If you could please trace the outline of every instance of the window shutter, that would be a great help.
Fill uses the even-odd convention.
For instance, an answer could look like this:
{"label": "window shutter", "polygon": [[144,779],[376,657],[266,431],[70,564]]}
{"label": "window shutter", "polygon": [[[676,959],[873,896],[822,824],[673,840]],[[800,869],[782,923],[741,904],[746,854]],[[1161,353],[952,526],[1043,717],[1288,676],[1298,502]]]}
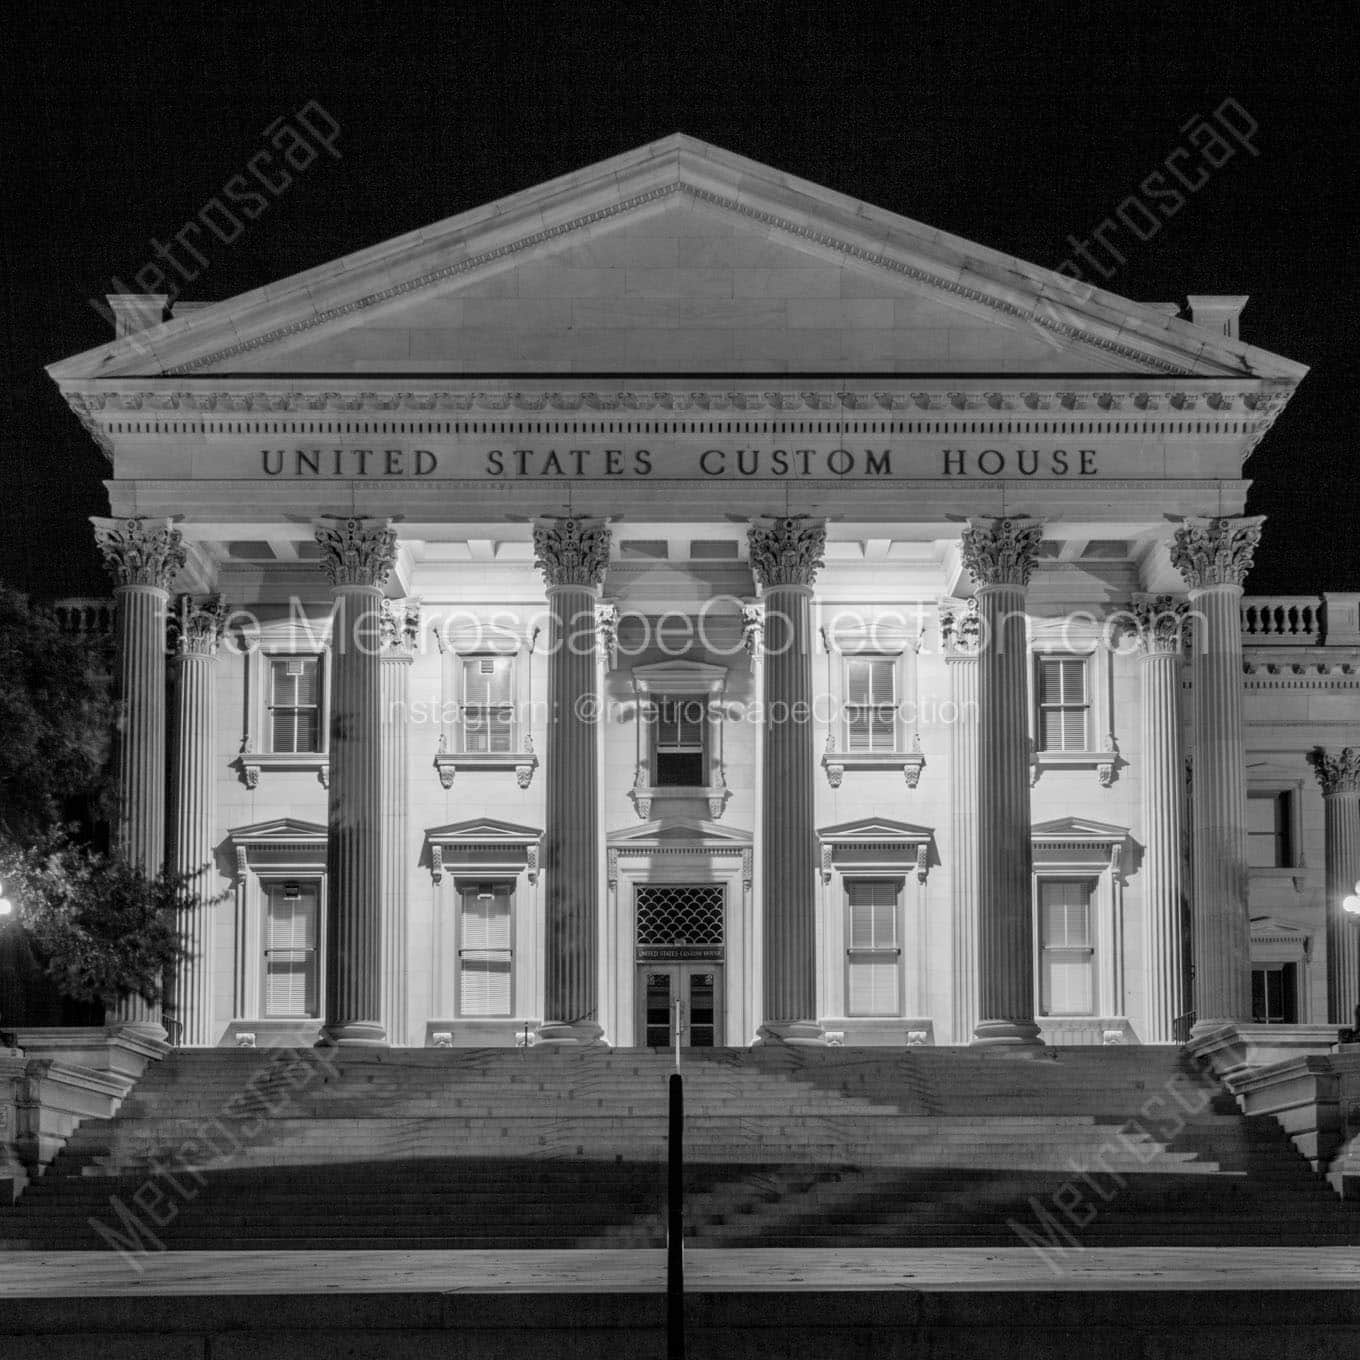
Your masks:
{"label": "window shutter", "polygon": [[513,656],[478,656],[464,659],[463,713],[465,750],[471,753],[507,753],[513,749]]}
{"label": "window shutter", "polygon": [[311,1016],[317,1013],[317,981],[316,958],[318,915],[318,895],[315,885],[300,884],[297,897],[287,897],[283,885],[270,886],[268,897],[268,908],[265,980],[265,1016]]}
{"label": "window shutter", "polygon": [[511,897],[507,886],[499,884],[466,889],[462,894],[461,913],[460,983],[460,1013],[465,1016],[503,1016],[511,1014],[512,951],[511,946]]}
{"label": "window shutter", "polygon": [[851,880],[847,885],[847,910],[849,914],[849,952],[847,972],[847,1010],[850,1015],[895,1015],[899,1009],[900,953],[897,946],[898,885],[892,880]]}
{"label": "window shutter", "polygon": [[1041,1002],[1044,1013],[1052,1015],[1091,1015],[1094,1011],[1094,961],[1090,924],[1094,885],[1091,881],[1053,879],[1040,881]]}
{"label": "window shutter", "polygon": [[1039,670],[1040,737],[1041,749],[1057,751],[1079,751],[1087,748],[1088,700],[1086,690],[1087,662],[1082,658],[1043,658]]}

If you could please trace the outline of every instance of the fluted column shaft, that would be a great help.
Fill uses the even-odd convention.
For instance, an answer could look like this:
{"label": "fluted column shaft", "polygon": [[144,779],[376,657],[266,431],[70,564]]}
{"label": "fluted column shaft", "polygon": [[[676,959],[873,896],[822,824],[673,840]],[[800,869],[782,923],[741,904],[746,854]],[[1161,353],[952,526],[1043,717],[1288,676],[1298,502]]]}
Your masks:
{"label": "fluted column shaft", "polygon": [[408,772],[408,731],[410,675],[418,626],[418,608],[412,603],[402,610],[390,605],[384,612],[384,644],[381,660],[381,788],[380,797],[382,849],[382,955],[383,961],[382,1020],[390,1043],[403,1044],[407,1041],[408,910],[407,878]]}
{"label": "fluted column shaft", "polygon": [[1194,643],[1192,660],[1194,759],[1192,814],[1193,880],[1192,925],[1194,976],[1195,1034],[1251,1018],[1250,929],[1248,890],[1245,754],[1242,713],[1242,657],[1240,609],[1243,582],[1260,534],[1260,518],[1187,520],[1177,532],[1171,558],[1188,584]]}
{"label": "fluted column shaft", "polygon": [[183,1046],[210,1046],[216,1042],[213,1011],[213,908],[206,903],[212,897],[210,877],[216,821],[216,791],[212,750],[216,732],[217,653],[225,611],[220,599],[211,599],[198,606],[188,597],[181,597],[175,618],[174,698],[172,723],[171,804],[168,863],[185,880],[178,920],[182,953],[167,988],[169,1009],[179,1024],[177,1040]]}
{"label": "fluted column shaft", "polygon": [[327,871],[328,875],[325,1028],[332,1040],[347,1045],[386,1043],[383,1021],[381,648],[382,644],[382,587],[390,573],[395,552],[395,533],[382,522],[353,517],[317,529],[323,566],[331,580],[333,597],[330,701]]}
{"label": "fluted column shaft", "polygon": [[1183,915],[1183,746],[1180,696],[1182,678],[1181,629],[1185,611],[1184,603],[1164,597],[1134,602],[1139,634],[1141,689],[1142,821],[1145,850],[1141,871],[1143,886],[1143,942],[1146,1007],[1145,1042],[1166,1045],[1175,1041],[1174,1021],[1186,1011]]}
{"label": "fluted column shaft", "polygon": [[545,761],[546,821],[544,848],[545,908],[545,1020],[539,1031],[541,1041],[587,1045],[600,1040],[598,958],[600,853],[597,802],[599,772],[596,727],[598,720],[596,602],[608,560],[609,530],[594,522],[569,518],[542,522],[534,528],[536,559],[546,578],[549,609],[548,708]]}
{"label": "fluted column shaft", "polygon": [[964,634],[957,620],[946,644],[946,663],[953,718],[950,729],[950,820],[952,840],[952,937],[953,989],[952,1034],[954,1043],[964,1042],[971,1037],[978,1018],[977,1005],[978,956],[977,949],[978,913],[977,875],[978,861],[978,728],[978,671],[976,647],[976,622],[973,618],[971,635]]}
{"label": "fluted column shaft", "polygon": [[1028,718],[1028,648],[1025,593],[1041,536],[1041,525],[1029,520],[997,519],[975,522],[964,535],[964,561],[976,585],[980,639],[978,661],[978,872],[978,1016],[973,1043],[1023,1045],[1040,1042],[1034,1016],[1034,962]]}
{"label": "fluted column shaft", "polygon": [[[186,560],[180,533],[167,522],[133,518],[125,521],[94,519],[96,542],[116,583],[114,594],[117,606],[117,684],[120,719],[115,755],[116,810],[113,842],[117,852],[153,877],[165,868],[166,805],[166,632],[168,587]],[[117,1003],[112,1022],[131,1025],[153,1038],[164,1039],[160,1000],[150,1001],[136,993]]]}
{"label": "fluted column shaft", "polygon": [[1350,1027],[1357,1024],[1356,1006],[1360,1005],[1360,919],[1343,911],[1342,901],[1356,892],[1360,874],[1360,747],[1348,747],[1331,756],[1318,749],[1311,757],[1324,798],[1325,874],[1325,931],[1327,958],[1327,993],[1328,1023]]}
{"label": "fluted column shaft", "polygon": [[823,1043],[825,1035],[817,1021],[816,961],[817,845],[815,829],[815,765],[812,720],[812,584],[821,566],[825,543],[824,521],[788,515],[749,529],[752,567],[763,591],[763,780],[762,836],[763,1020],[758,1033],[766,1042]]}

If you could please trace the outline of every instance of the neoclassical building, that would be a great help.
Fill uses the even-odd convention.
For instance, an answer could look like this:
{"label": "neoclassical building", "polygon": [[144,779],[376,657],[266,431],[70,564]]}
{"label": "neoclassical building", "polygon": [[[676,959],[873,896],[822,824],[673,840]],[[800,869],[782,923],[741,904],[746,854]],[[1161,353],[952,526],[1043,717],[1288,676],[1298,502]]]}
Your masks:
{"label": "neoclassical building", "polygon": [[1347,1023],[1360,994],[1358,934],[1339,906],[1360,870],[1360,626],[1355,595],[1243,598],[1263,519],[1246,515],[1244,467],[1306,371],[1238,338],[1241,296],[1136,303],[677,136],[242,296],[165,313],[163,297],[113,297],[117,338],[49,372],[108,460],[110,514],[94,530],[112,575],[121,697],[119,843],[141,863],[197,873],[202,890],[180,915],[186,951],[161,1010],[134,999],[120,1018],[187,1045],[298,1043],[324,1029],[345,1043],[421,1045],[752,1043],[1165,1043],[1228,1021]]}

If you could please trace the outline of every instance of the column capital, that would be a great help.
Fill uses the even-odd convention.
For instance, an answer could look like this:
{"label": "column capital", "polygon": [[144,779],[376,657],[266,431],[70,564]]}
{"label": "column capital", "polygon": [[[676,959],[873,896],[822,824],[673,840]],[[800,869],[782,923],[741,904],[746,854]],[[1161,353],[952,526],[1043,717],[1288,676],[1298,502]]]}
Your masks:
{"label": "column capital", "polygon": [[1185,599],[1167,594],[1134,594],[1130,609],[1122,620],[1123,630],[1135,635],[1141,656],[1179,654],[1182,649],[1188,623],[1189,605]]}
{"label": "column capital", "polygon": [[230,612],[223,597],[216,594],[197,598],[188,594],[180,594],[168,619],[168,632],[171,649],[178,655],[215,656],[222,639],[226,621]]}
{"label": "column capital", "polygon": [[97,546],[117,587],[143,585],[168,590],[173,579],[185,565],[186,555],[181,533],[170,519],[149,519],[142,517],[119,519],[91,517]]}
{"label": "column capital", "polygon": [[797,585],[811,586],[824,563],[826,528],[824,520],[801,514],[769,518],[769,524],[754,522],[748,528],[749,555],[755,577],[763,589]]}
{"label": "column capital", "polygon": [[328,516],[314,527],[315,538],[321,548],[321,565],[333,588],[348,586],[382,587],[387,583],[395,562],[396,548],[396,532],[390,520],[356,516]]}
{"label": "column capital", "polygon": [[1026,517],[989,517],[971,520],[962,535],[963,564],[977,587],[1008,585],[1024,588],[1028,585],[1042,537],[1043,520]]}
{"label": "column capital", "polygon": [[1343,747],[1335,755],[1328,755],[1324,748],[1316,747],[1306,755],[1313,768],[1325,798],[1336,794],[1360,792],[1360,747]]}
{"label": "column capital", "polygon": [[417,598],[411,597],[404,600],[382,600],[381,605],[380,627],[383,656],[411,657],[415,652],[419,634],[421,601]]}
{"label": "column capital", "polygon": [[535,522],[533,526],[534,565],[543,572],[547,587],[574,586],[596,588],[602,583],[608,564],[612,536],[606,522],[598,519],[565,516],[546,518]]}
{"label": "column capital", "polygon": [[1227,585],[1241,587],[1251,567],[1255,550],[1259,544],[1265,516],[1239,516],[1235,517],[1186,517],[1176,530],[1170,549],[1170,558],[1191,590]]}

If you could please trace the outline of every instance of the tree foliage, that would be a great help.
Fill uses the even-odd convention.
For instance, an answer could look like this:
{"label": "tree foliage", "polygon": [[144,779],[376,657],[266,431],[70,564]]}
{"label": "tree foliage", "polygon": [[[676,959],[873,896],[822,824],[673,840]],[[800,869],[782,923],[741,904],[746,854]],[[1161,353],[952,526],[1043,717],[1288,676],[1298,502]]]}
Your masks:
{"label": "tree foliage", "polygon": [[101,1001],[109,1009],[122,997],[136,993],[151,1003],[160,1000],[163,974],[181,958],[175,915],[192,896],[194,884],[184,876],[167,873],[151,876],[118,856],[101,854],[57,834],[35,848],[0,853],[0,879],[17,905],[19,923],[26,931],[51,980],[64,995],[78,1001]]}
{"label": "tree foliage", "polygon": [[115,710],[105,658],[100,647],[63,631],[55,615],[17,592],[0,585],[0,799],[0,837],[14,845],[34,844],[75,814],[89,823],[106,811]]}

